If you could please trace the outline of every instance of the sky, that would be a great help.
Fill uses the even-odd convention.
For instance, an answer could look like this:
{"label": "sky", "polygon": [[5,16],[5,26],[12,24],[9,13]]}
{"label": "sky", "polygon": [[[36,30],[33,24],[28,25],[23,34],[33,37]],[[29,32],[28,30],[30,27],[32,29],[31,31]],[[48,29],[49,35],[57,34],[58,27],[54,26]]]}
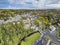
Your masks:
{"label": "sky", "polygon": [[0,9],[60,9],[60,0],[0,0]]}

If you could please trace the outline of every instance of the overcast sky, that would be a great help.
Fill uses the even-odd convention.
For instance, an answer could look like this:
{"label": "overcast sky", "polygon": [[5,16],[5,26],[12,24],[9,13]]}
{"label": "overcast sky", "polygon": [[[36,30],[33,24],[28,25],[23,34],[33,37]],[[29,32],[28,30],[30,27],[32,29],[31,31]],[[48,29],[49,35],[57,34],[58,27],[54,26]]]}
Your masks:
{"label": "overcast sky", "polygon": [[0,9],[60,9],[60,0],[0,0]]}

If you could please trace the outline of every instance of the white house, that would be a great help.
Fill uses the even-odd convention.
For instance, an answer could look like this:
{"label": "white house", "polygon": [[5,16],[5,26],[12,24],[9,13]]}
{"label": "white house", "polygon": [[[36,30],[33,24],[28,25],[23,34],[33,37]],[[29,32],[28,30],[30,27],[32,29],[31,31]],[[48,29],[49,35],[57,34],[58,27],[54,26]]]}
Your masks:
{"label": "white house", "polygon": [[34,26],[31,26],[31,29],[38,30],[39,30],[39,26],[38,28],[35,24]]}
{"label": "white house", "polygon": [[0,20],[0,24],[4,23],[4,20]]}
{"label": "white house", "polygon": [[51,33],[57,29],[52,25],[48,28],[50,28],[50,31]]}

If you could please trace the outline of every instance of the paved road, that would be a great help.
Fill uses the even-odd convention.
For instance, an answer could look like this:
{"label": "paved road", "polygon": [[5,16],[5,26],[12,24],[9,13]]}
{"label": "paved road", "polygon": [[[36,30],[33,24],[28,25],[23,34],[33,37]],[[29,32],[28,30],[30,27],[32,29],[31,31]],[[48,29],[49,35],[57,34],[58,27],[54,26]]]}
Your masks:
{"label": "paved road", "polygon": [[50,42],[50,41],[49,39],[46,45],[51,45]]}
{"label": "paved road", "polygon": [[[45,36],[49,36],[52,40],[53,41],[56,43],[60,44],[60,39],[57,38],[56,35],[54,35],[47,30],[47,31],[42,32],[44,33],[40,32],[42,33],[42,37],[41,38],[37,43],[36,45],[42,45],[43,43],[41,42],[45,40]],[[49,43],[49,45],[50,45],[50,44]]]}
{"label": "paved road", "polygon": [[39,38],[39,41],[34,45],[43,45],[43,43],[45,40],[45,38],[43,34],[40,40]]}
{"label": "paved road", "polygon": [[47,35],[55,42],[60,43],[60,39],[59,39],[54,35],[53,35],[47,30],[46,32],[45,30],[45,35]]}

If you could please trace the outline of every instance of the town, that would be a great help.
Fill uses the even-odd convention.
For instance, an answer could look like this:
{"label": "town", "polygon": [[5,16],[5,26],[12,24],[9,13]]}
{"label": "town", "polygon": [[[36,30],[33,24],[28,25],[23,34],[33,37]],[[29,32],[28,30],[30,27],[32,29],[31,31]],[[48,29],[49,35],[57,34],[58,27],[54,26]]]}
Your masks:
{"label": "town", "polygon": [[31,11],[27,10],[21,10],[23,11],[19,10],[1,10],[0,13],[0,45],[60,45],[60,12],[59,14],[60,11],[58,10],[29,10]]}

